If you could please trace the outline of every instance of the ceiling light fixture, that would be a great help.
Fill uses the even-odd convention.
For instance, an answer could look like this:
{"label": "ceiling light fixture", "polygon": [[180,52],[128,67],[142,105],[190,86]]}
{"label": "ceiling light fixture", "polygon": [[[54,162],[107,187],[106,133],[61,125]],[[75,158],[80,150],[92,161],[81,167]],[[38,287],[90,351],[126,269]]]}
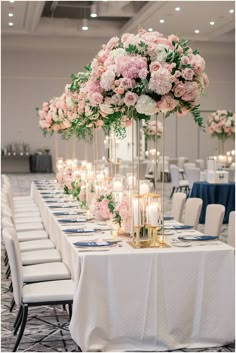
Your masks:
{"label": "ceiling light fixture", "polygon": [[210,25],[214,25],[215,23],[216,22],[212,21],[211,20]]}
{"label": "ceiling light fixture", "polygon": [[197,34],[200,32],[197,28],[194,32]]}
{"label": "ceiling light fixture", "polygon": [[175,9],[176,11],[180,11],[180,7],[176,7]]}
{"label": "ceiling light fixture", "polygon": [[82,25],[81,29],[85,31],[88,30],[88,21],[85,17],[82,21]]}
{"label": "ceiling light fixture", "polygon": [[14,0],[9,0],[10,3],[14,3]]}
{"label": "ceiling light fixture", "polygon": [[13,22],[9,22],[8,24],[9,26],[13,26],[14,25]]}
{"label": "ceiling light fixture", "polygon": [[148,31],[151,32],[154,30],[151,28],[149,28]]}
{"label": "ceiling light fixture", "polygon": [[230,13],[234,13],[234,9],[230,9],[229,12]]}
{"label": "ceiling light fixture", "polygon": [[163,18],[162,20],[161,18],[160,23],[164,23],[165,22]]}
{"label": "ceiling light fixture", "polygon": [[95,3],[91,5],[90,13],[90,17],[94,18],[97,17],[97,7]]}
{"label": "ceiling light fixture", "polygon": [[13,13],[8,13],[9,18],[10,17],[13,17]]}

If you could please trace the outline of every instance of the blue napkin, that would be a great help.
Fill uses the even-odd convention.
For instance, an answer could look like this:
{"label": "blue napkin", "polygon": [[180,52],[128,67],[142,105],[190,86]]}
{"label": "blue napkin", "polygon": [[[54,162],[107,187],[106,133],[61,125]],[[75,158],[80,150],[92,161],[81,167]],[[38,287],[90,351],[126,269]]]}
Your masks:
{"label": "blue napkin", "polygon": [[85,222],[88,220],[86,219],[58,219],[57,221],[61,223],[76,223]]}
{"label": "blue napkin", "polygon": [[117,241],[113,241],[105,242],[107,241],[103,241],[101,242],[77,242],[73,244],[77,246],[78,247],[104,247],[111,246],[117,244]]}
{"label": "blue napkin", "polygon": [[198,235],[194,236],[190,235],[188,236],[180,236],[177,238],[181,240],[192,241],[202,241],[215,240],[219,238],[217,236],[205,235]]}
{"label": "blue napkin", "polygon": [[[64,205],[58,206],[60,205],[56,205],[54,206],[50,205],[47,207],[52,208],[70,208],[79,207],[76,205]],[[53,202],[54,204],[54,201]]]}
{"label": "blue napkin", "polygon": [[175,225],[171,226],[167,226],[163,228],[168,229],[174,229],[179,230],[192,229],[193,227],[194,226],[186,225]]}
{"label": "blue napkin", "polygon": [[164,220],[173,220],[174,218],[170,216],[164,216]]}
{"label": "blue napkin", "polygon": [[56,192],[46,191],[47,192],[42,192],[39,194],[46,195],[53,194],[54,195],[55,194],[59,194],[64,195],[60,192]]}
{"label": "blue napkin", "polygon": [[64,229],[63,231],[67,233],[93,233],[97,230],[91,228],[89,229],[90,228],[85,229],[82,228],[78,229]]}
{"label": "blue napkin", "polygon": [[73,215],[84,214],[81,212],[53,212],[54,215],[62,216],[65,215]]}

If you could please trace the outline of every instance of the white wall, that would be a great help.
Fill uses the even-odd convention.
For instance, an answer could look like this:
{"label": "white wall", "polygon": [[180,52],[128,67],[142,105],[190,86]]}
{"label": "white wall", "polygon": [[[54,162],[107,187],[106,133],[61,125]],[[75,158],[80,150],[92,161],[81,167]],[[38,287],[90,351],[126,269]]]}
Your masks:
{"label": "white wall", "polygon": [[[3,37],[2,42],[2,145],[14,142],[23,142],[28,143],[33,151],[38,148],[49,147],[54,155],[54,137],[44,137],[38,127],[38,122],[35,107],[40,106],[43,101],[62,93],[66,83],[70,82],[70,74],[82,70],[84,65],[90,62],[106,39],[96,40],[87,37],[86,42],[81,40],[71,40],[60,38],[37,38]],[[212,43],[192,43],[193,48],[199,48],[201,55],[206,59],[206,71],[210,80],[210,85],[205,96],[200,101],[202,110],[230,109],[234,111],[234,89],[235,85],[234,80],[234,46],[230,44]],[[177,155],[185,156],[192,160],[198,157],[205,157],[216,153],[217,142],[205,133],[199,132],[191,116],[178,119],[177,123],[175,117],[170,117],[166,120],[165,139],[165,154],[173,157]],[[92,146],[87,147],[83,142],[76,142],[77,158],[82,159],[89,157],[92,161]],[[63,157],[70,157],[72,152],[72,141],[63,141],[59,138],[59,154]],[[98,156],[104,155],[103,134],[99,132]],[[226,148],[233,149],[234,143],[231,141],[226,143]]]}

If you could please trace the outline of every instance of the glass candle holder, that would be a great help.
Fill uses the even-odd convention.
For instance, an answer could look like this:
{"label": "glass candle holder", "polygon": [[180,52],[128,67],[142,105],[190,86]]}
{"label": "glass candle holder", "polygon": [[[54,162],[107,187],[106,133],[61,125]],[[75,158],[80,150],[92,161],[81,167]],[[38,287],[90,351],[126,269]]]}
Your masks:
{"label": "glass candle holder", "polygon": [[135,173],[127,173],[127,186],[129,190],[134,190],[136,186],[137,180]]}
{"label": "glass candle holder", "polygon": [[122,192],[123,190],[123,177],[114,177],[113,180],[112,184],[112,188],[114,192]]}
{"label": "glass candle holder", "polygon": [[139,183],[139,193],[140,195],[144,195],[150,193],[150,181],[148,180],[140,180]]}

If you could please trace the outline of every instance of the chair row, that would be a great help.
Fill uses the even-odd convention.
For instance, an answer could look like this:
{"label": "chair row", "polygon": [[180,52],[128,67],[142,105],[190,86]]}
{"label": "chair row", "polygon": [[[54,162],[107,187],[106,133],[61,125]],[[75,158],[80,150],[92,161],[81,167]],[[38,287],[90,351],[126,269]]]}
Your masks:
{"label": "chair row", "polygon": [[[186,225],[190,225],[197,229],[202,206],[202,200],[199,198],[188,198],[186,201],[186,193],[176,192],[173,196],[172,202],[171,215],[176,221],[184,223]],[[224,216],[225,210],[225,206],[218,204],[209,204],[206,209],[206,216],[205,220],[204,233],[211,235],[220,236]],[[235,243],[235,234],[234,230],[235,218],[235,211],[231,211],[229,219],[228,231],[228,235],[227,242],[233,247]]]}
{"label": "chair row", "polygon": [[40,215],[40,211],[30,196],[26,197],[13,197],[10,183],[8,177],[2,177],[2,236],[7,253],[5,263],[10,269],[13,293],[13,298],[10,311],[12,311],[15,303],[18,308],[18,313],[16,317],[13,329],[13,334],[16,335],[19,330],[13,351],[16,351],[23,335],[27,319],[29,307],[33,306],[48,305],[68,304],[69,312],[69,316],[71,316],[73,299],[74,286],[69,269],[62,261],[60,252],[56,249],[54,244],[45,230]]}

